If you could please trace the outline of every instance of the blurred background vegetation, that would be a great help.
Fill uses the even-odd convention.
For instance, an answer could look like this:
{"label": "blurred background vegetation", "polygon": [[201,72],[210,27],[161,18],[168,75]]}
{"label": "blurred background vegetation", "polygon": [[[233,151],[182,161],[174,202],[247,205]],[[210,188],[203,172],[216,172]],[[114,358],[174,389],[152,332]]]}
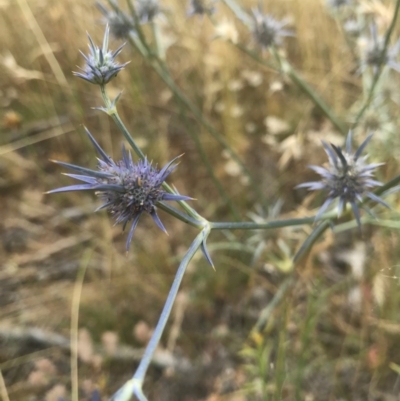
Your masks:
{"label": "blurred background vegetation", "polygon": [[[104,17],[92,2],[77,0],[0,0],[0,344],[0,387],[3,400],[47,400],[70,399],[71,377],[70,336],[78,338],[80,400],[87,399],[96,388],[105,400],[131,376],[159,315],[180,260],[197,231],[160,211],[169,236],[164,235],[146,215],[140,221],[129,254],[124,254],[125,235],[104,212],[92,213],[98,204],[92,193],[42,194],[71,182],[50,159],[95,168],[95,154],[81,126],[87,126],[108,154],[119,160],[123,138],[107,115],[92,108],[103,106],[99,88],[71,75],[84,62],[77,49],[87,52],[87,30],[99,45],[104,32]],[[213,232],[207,242],[217,271],[211,269],[199,252],[191,263],[168,326],[144,386],[150,400],[284,400],[331,401],[400,400],[400,278],[397,197],[390,197],[393,211],[376,210],[381,220],[363,227],[362,237],[345,217],[337,230],[328,230],[302,262],[293,267],[292,257],[313,229],[308,226],[256,232]],[[255,61],[239,48],[241,44],[268,62],[269,53],[258,48],[249,32],[226,6],[218,2],[213,24],[208,17],[187,17],[187,2],[166,0],[159,23],[166,52],[166,62],[176,83],[239,155],[257,182],[256,192],[228,152],[214,140],[194,116],[183,106],[138,53],[127,44],[118,60],[131,62],[107,88],[112,97],[124,91],[118,105],[121,117],[148,158],[161,165],[184,152],[181,163],[169,180],[180,192],[196,198],[194,208],[211,221],[250,220],[311,216],[324,197],[293,189],[297,184],[315,179],[307,164],[323,164],[326,158],[319,140],[342,144],[344,139],[315,105],[287,77]],[[363,45],[361,37],[351,44],[338,13],[320,0],[265,0],[263,9],[277,18],[288,17],[295,36],[285,39],[284,53],[303,77],[349,127],[360,108],[365,87],[354,48]],[[393,73],[378,92],[355,132],[355,141],[360,144],[369,128],[377,131],[369,150],[371,161],[384,161],[377,178],[384,182],[398,174],[400,85],[399,74]],[[382,35],[392,20],[395,1],[358,0],[357,12],[366,19],[374,19]],[[79,332],[71,331],[71,319],[79,314]],[[247,11],[257,3],[243,0],[242,6]],[[116,49],[121,42],[113,38],[109,48]],[[392,37],[399,38],[400,27],[398,23]]]}

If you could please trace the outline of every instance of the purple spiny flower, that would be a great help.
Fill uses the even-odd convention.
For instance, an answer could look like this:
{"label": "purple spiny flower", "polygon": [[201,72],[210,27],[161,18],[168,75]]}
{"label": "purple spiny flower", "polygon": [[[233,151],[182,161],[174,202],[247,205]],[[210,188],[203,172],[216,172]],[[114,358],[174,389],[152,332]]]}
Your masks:
{"label": "purple spiny flower", "polygon": [[282,44],[282,38],[290,36],[293,36],[293,32],[283,28],[289,24],[287,20],[278,21],[270,15],[263,13],[261,5],[256,9],[252,9],[252,32],[255,39],[258,44],[263,47],[267,48],[274,45],[279,46]]}
{"label": "purple spiny flower", "polygon": [[126,243],[127,252],[140,217],[144,212],[149,213],[159,228],[165,232],[167,232],[157,214],[156,207],[157,203],[163,201],[169,201],[192,200],[187,196],[167,193],[160,187],[177,166],[175,162],[179,156],[167,163],[160,171],[144,158],[135,164],[123,145],[122,152],[122,161],[115,162],[106,154],[93,137],[88,130],[85,130],[100,157],[97,171],[59,161],[53,162],[81,174],[64,174],[84,182],[84,184],[73,185],[52,190],[47,193],[54,193],[71,191],[92,190],[105,202],[96,211],[105,208],[115,217],[116,224],[123,223],[123,230],[128,223],[132,222]]}
{"label": "purple spiny flower", "polygon": [[115,58],[119,55],[124,45],[124,43],[114,52],[108,50],[109,34],[109,26],[107,25],[104,36],[102,48],[96,46],[88,33],[90,55],[87,56],[80,52],[87,62],[84,68],[80,68],[83,72],[74,72],[74,75],[94,84],[101,85],[105,85],[119,73],[128,63],[125,63],[121,65],[115,62]]}
{"label": "purple spiny flower", "polygon": [[366,164],[367,156],[359,157],[371,139],[373,134],[369,135],[356,151],[352,154],[352,136],[350,131],[347,138],[345,151],[335,145],[322,141],[324,149],[328,156],[329,162],[329,168],[317,166],[308,166],[313,170],[322,176],[322,180],[317,182],[309,182],[298,185],[297,188],[305,187],[311,190],[324,190],[328,191],[328,197],[318,212],[316,218],[317,221],[337,197],[339,199],[338,208],[338,217],[349,202],[357,221],[359,228],[361,228],[360,214],[357,201],[362,202],[364,196],[389,208],[391,207],[375,194],[370,191],[370,188],[383,185],[382,183],[373,179],[374,170],[385,163]]}

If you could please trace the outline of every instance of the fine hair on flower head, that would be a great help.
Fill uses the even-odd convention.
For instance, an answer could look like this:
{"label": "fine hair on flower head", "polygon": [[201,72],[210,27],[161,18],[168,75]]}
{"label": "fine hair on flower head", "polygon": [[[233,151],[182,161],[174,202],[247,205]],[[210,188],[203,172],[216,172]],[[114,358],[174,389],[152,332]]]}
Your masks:
{"label": "fine hair on flower head", "polygon": [[165,180],[177,167],[176,161],[180,156],[173,159],[160,170],[145,158],[134,163],[131,155],[122,145],[122,160],[115,162],[107,155],[87,129],[86,133],[99,155],[97,171],[59,161],[53,162],[81,174],[64,174],[72,178],[85,182],[85,184],[81,184],[58,188],[47,193],[53,193],[73,191],[92,190],[99,196],[104,203],[95,211],[106,208],[114,217],[116,224],[122,223],[124,230],[128,223],[131,224],[126,243],[127,252],[140,217],[145,212],[151,215],[158,227],[165,232],[167,232],[157,213],[157,203],[163,201],[171,201],[192,200],[191,197],[166,192],[161,187]]}

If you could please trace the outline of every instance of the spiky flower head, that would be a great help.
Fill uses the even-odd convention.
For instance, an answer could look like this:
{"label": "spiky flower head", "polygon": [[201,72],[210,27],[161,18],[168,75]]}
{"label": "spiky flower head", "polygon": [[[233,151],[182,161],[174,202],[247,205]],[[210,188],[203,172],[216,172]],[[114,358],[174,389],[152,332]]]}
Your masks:
{"label": "spiky flower head", "polygon": [[352,4],[353,2],[353,0],[327,0],[326,2],[328,7],[330,7],[334,9],[338,9],[344,6],[348,6]]}
{"label": "spiky flower head", "polygon": [[109,34],[109,26],[107,25],[104,35],[102,49],[96,46],[88,33],[90,55],[86,56],[82,51],[81,54],[86,59],[86,64],[84,68],[80,68],[83,72],[74,72],[74,75],[94,84],[100,85],[104,85],[111,81],[128,63],[125,63],[121,65],[115,62],[115,58],[119,55],[124,45],[124,43],[114,52],[108,50]]}
{"label": "spiky flower head", "polygon": [[255,39],[258,44],[263,47],[267,48],[274,45],[279,46],[282,44],[282,40],[284,37],[293,36],[293,32],[283,28],[288,25],[288,21],[286,20],[279,21],[270,15],[263,13],[261,5],[259,7],[252,10],[252,32]]}
{"label": "spiky flower head", "polygon": [[140,22],[145,23],[151,22],[161,11],[161,8],[158,0],[137,0],[136,9],[137,14],[140,21]]}
{"label": "spiky flower head", "polygon": [[360,229],[361,226],[359,208],[356,202],[362,202],[364,196],[389,208],[391,207],[379,197],[370,191],[370,188],[383,185],[382,183],[373,179],[374,170],[385,163],[366,164],[367,156],[360,157],[363,151],[371,139],[373,134],[369,135],[354,153],[352,151],[352,136],[350,131],[347,138],[345,151],[338,146],[322,141],[324,149],[328,156],[329,162],[329,168],[317,166],[308,166],[313,170],[322,176],[322,180],[317,182],[309,182],[298,185],[297,188],[305,187],[311,190],[324,190],[328,192],[328,197],[318,212],[316,218],[317,221],[337,197],[338,199],[338,215],[339,217],[348,203],[350,204]]}
{"label": "spiky flower head", "polygon": [[355,19],[348,19],[343,25],[344,31],[350,36],[356,38],[360,36],[362,28],[361,29],[361,24]]}
{"label": "spiky flower head", "polygon": [[192,16],[196,14],[199,15],[206,15],[206,14],[210,15],[214,13],[215,9],[214,5],[217,1],[212,1],[212,2],[205,0],[190,0],[189,3],[188,16]]}
{"label": "spiky flower head", "polygon": [[372,23],[370,26],[370,30],[371,36],[367,43],[367,45],[365,53],[364,58],[361,63],[361,70],[363,71],[368,66],[370,66],[375,74],[378,72],[381,66],[386,65],[396,71],[400,73],[400,64],[396,60],[398,57],[400,50],[400,40],[399,38],[395,45],[389,48],[385,48],[385,38],[378,35],[376,24]]}
{"label": "spiky flower head", "polygon": [[135,33],[136,31],[134,28],[134,20],[124,12],[118,9],[116,12],[108,10],[102,3],[98,2],[96,4],[101,13],[105,16],[104,21],[110,28],[110,33],[117,39],[125,39],[129,37],[130,33]]}
{"label": "spiky flower head", "polygon": [[53,193],[73,191],[92,190],[105,202],[96,211],[106,208],[114,217],[116,224],[123,223],[123,230],[130,221],[131,225],[126,243],[127,252],[140,217],[144,213],[149,213],[159,228],[165,232],[165,228],[157,214],[157,203],[163,201],[169,201],[192,200],[189,196],[167,193],[160,187],[166,179],[174,170],[178,166],[175,162],[179,156],[168,163],[160,170],[145,159],[134,163],[130,154],[123,145],[122,152],[122,160],[115,162],[106,154],[93,137],[88,130],[85,130],[100,157],[97,171],[59,161],[53,162],[81,174],[64,174],[70,177],[85,182],[85,184],[73,185],[52,190],[47,193]]}

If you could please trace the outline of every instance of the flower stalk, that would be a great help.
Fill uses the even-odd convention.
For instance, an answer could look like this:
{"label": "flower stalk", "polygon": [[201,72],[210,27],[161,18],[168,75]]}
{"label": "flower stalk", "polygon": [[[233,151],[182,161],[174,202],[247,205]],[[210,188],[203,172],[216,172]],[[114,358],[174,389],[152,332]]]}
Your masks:
{"label": "flower stalk", "polygon": [[131,380],[126,383],[112,398],[115,401],[128,401],[131,399],[132,393],[140,400],[146,400],[146,398],[142,392],[142,385],[148,368],[150,364],[155,351],[159,343],[172,309],[187,267],[189,263],[197,251],[202,245],[205,236],[208,235],[206,231],[202,230],[196,237],[181,261],[169,293],[157,324],[138,367]]}

